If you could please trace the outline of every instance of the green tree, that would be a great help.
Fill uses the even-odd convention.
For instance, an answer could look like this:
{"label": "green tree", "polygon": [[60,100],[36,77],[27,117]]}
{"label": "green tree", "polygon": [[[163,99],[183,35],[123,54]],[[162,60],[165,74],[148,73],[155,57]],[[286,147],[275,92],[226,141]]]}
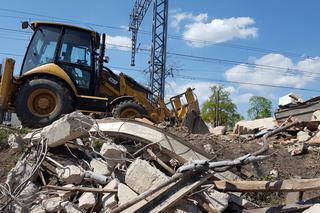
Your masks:
{"label": "green tree", "polygon": [[205,121],[214,125],[215,126],[223,125],[232,128],[236,122],[244,118],[241,115],[237,113],[237,107],[232,101],[230,97],[230,93],[222,86],[220,85],[218,86],[214,86],[210,88],[212,93],[208,100],[205,101],[201,110],[201,115],[204,121]]}
{"label": "green tree", "polygon": [[271,111],[272,104],[273,103],[269,100],[261,96],[252,96],[249,100],[250,107],[248,111],[247,111],[249,119],[256,119],[270,117],[272,114],[272,109]]}

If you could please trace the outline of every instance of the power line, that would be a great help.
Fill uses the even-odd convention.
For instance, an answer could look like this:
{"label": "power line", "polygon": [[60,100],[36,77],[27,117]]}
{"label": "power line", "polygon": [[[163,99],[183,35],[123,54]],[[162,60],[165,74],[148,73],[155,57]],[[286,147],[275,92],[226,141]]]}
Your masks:
{"label": "power line", "polygon": [[[274,85],[268,84],[258,83],[254,83],[238,81],[234,81],[218,79],[208,78],[197,77],[191,76],[175,74],[173,78],[179,78],[191,80],[200,80],[216,82],[227,83],[237,84],[244,85],[258,86],[267,87],[278,88],[285,89],[289,89],[305,91],[312,92],[320,92],[320,90],[311,89],[307,88],[301,88],[285,86]],[[144,73],[144,71],[139,69],[130,68],[115,66],[110,67],[110,68],[127,70],[131,71],[135,71],[139,72]]]}
{"label": "power line", "polygon": [[[277,66],[260,64],[237,61],[233,60],[216,58],[208,57],[197,56],[186,54],[170,52],[167,52],[168,55],[171,55],[186,59],[192,61],[196,61],[201,62],[205,61],[208,62],[212,62],[216,63],[237,65],[246,67],[253,66],[251,67],[256,67],[262,69],[271,69],[276,71],[279,70],[292,71],[305,73],[314,74],[320,74],[320,73],[316,72],[313,72],[305,70],[297,69],[286,67],[281,67]],[[113,44],[107,43],[108,45],[118,47],[126,48],[130,48],[130,46],[128,46]],[[144,48],[139,48],[139,50],[148,52],[151,50]]]}
{"label": "power line", "polygon": [[[286,55],[290,55],[293,57],[297,57],[301,58],[303,54],[285,51],[276,50],[258,47],[249,46],[230,43],[221,43],[203,40],[195,39],[186,39],[181,35],[168,35],[168,38],[190,42],[201,43],[205,45],[212,45],[224,47],[244,50],[256,52],[269,53],[278,53]],[[84,22],[71,19],[62,18],[54,16],[50,16],[41,14],[34,13],[22,11],[9,9],[5,8],[0,8],[1,11],[22,14],[48,18],[50,20],[56,19],[57,20],[66,21],[71,23],[75,23],[87,25],[91,26],[100,27],[117,30],[127,31],[129,29],[124,29],[123,27],[119,27],[108,25],[94,23],[88,22]],[[31,19],[31,17],[12,16],[6,15],[0,15],[0,16],[5,17],[21,19],[22,18],[27,19]],[[151,31],[141,30],[140,31],[141,34],[146,34],[151,35]],[[314,58],[311,56],[306,56],[303,58]]]}

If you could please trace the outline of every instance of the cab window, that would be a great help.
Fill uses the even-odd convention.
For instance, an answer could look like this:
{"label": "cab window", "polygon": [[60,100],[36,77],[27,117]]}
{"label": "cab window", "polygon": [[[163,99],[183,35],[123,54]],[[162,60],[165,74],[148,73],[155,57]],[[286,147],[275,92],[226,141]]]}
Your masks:
{"label": "cab window", "polygon": [[36,31],[34,36],[28,48],[22,68],[22,73],[44,64],[50,63],[54,62],[55,58],[55,53],[57,46],[57,42],[59,38],[61,30],[62,29],[58,27],[48,26],[40,26]]}
{"label": "cab window", "polygon": [[92,51],[91,36],[88,32],[71,29],[65,29],[65,31],[62,39],[61,48],[59,54],[58,60],[62,67],[66,70],[73,80],[78,88],[81,89],[89,90],[90,88],[92,68],[93,67],[92,62]]}

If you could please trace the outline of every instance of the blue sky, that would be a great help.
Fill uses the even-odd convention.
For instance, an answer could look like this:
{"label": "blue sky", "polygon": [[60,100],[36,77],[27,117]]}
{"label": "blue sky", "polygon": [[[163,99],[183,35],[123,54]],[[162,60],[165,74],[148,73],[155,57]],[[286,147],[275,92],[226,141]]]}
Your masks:
{"label": "blue sky", "polygon": [[[169,11],[168,67],[172,67],[176,70],[173,75],[167,78],[166,91],[167,96],[181,92],[189,86],[196,88],[196,93],[201,103],[210,95],[209,87],[216,84],[223,84],[231,93],[232,99],[237,105],[240,113],[245,116],[248,108],[248,100],[253,95],[263,96],[272,100],[275,109],[279,97],[291,92],[303,95],[305,99],[319,95],[320,92],[278,88],[282,87],[290,87],[304,89],[318,90],[318,82],[320,75],[320,64],[318,40],[320,36],[316,23],[320,18],[320,2],[313,0],[300,1],[296,0],[270,0],[266,1],[248,0],[226,0],[222,1],[206,0],[170,0]],[[67,22],[92,28],[98,31],[107,33],[108,43],[125,46],[130,46],[131,34],[127,30],[130,15],[134,0],[95,0],[93,5],[89,5],[87,1],[82,0],[74,1],[61,1],[33,0],[25,1],[11,0],[2,2],[0,9],[0,59],[9,56],[16,59],[16,73],[21,67],[21,55],[25,52],[31,33],[17,32],[5,30],[6,29],[20,30],[20,21],[49,20],[54,21]],[[143,50],[137,53],[135,70],[130,70],[130,52],[128,48],[109,45],[106,53],[110,58],[109,66],[118,72],[122,71],[135,78],[143,84],[147,84],[149,78],[147,74],[137,70],[145,70],[148,66],[149,54]],[[148,32],[139,36],[139,42],[142,48],[150,48],[151,36]],[[140,29],[151,32],[151,11],[150,8]],[[268,87],[253,85],[249,83],[271,85],[278,87]],[[183,54],[191,56],[186,59],[174,54]],[[242,82],[250,84],[239,84],[230,82]],[[10,53],[18,55],[7,55],[3,53]],[[16,10],[17,12],[9,11],[3,9]],[[192,56],[201,57],[196,59]]]}

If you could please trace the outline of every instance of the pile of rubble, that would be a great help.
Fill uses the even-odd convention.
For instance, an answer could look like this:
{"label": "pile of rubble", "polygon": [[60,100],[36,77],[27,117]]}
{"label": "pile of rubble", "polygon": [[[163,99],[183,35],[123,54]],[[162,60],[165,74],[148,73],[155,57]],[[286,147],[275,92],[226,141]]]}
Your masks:
{"label": "pile of rubble", "polygon": [[[241,196],[241,192],[272,191],[305,191],[315,189],[320,189],[320,180],[316,179],[308,180],[289,180],[269,182],[265,181],[244,181],[229,169],[252,163],[260,162],[272,156],[263,154],[269,149],[267,137],[280,132],[275,130],[264,135],[262,146],[253,153],[244,155],[231,160],[215,161],[209,160],[213,157],[208,146],[206,151],[161,128],[155,126],[142,120],[133,120],[109,119],[95,120],[78,112],[74,112],[65,116],[48,126],[30,133],[23,138],[12,133],[8,140],[13,153],[22,152],[21,143],[27,143],[27,147],[16,165],[10,172],[5,183],[0,186],[0,212],[29,212],[33,213],[54,212],[78,213],[83,212],[218,212],[228,211],[239,212],[245,211],[254,212],[260,207]],[[311,204],[295,205],[297,210],[303,210],[309,208]],[[294,124],[289,124],[281,129],[286,130],[294,126]],[[225,128],[220,128],[221,135],[225,133]]]}

